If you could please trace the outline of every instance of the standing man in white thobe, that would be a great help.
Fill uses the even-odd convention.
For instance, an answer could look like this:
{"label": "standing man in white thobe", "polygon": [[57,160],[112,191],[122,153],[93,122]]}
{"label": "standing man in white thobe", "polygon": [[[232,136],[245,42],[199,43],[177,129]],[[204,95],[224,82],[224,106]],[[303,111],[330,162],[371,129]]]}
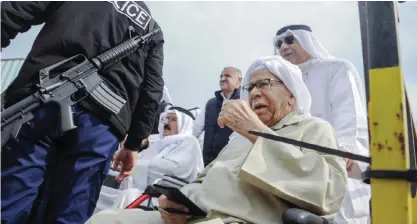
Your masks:
{"label": "standing man in white thobe", "polygon": [[[313,116],[319,117],[331,123],[336,132],[336,134],[341,146],[350,152],[367,156],[369,152],[367,121],[364,93],[359,75],[352,63],[346,60],[337,58],[329,54],[319,41],[315,38],[310,27],[306,25],[289,25],[278,30],[273,41],[275,50],[275,54],[280,55],[285,59],[293,64],[298,65],[302,72],[304,82],[309,90],[312,99],[311,112]],[[348,182],[348,192],[344,201],[343,206],[336,219],[337,223],[351,223],[366,224],[369,220],[369,210],[370,188],[359,180],[350,178]],[[360,172],[366,170],[366,164],[358,164],[347,159],[347,165],[350,177],[360,178]]]}

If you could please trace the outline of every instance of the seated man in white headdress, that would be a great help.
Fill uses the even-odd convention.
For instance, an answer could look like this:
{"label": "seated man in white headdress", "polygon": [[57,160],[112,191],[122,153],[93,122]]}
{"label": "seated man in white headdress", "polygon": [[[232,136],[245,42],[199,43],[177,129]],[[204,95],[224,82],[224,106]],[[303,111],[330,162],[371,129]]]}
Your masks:
{"label": "seated man in white headdress", "polygon": [[172,107],[160,115],[159,132],[160,140],[150,145],[150,147],[138,154],[137,168],[132,175],[134,186],[143,190],[157,179],[164,175],[172,175],[190,181],[196,178],[198,173],[202,171],[204,167],[202,157],[202,151],[196,138],[192,135],[193,123],[193,116],[188,110],[177,107]]}
{"label": "seated man in white headdress", "polygon": [[[303,74],[303,79],[311,95],[312,101],[311,110],[311,114],[321,118],[329,122],[335,130],[340,145],[348,151],[357,154],[369,156],[369,149],[367,119],[364,95],[364,92],[359,75],[352,63],[346,60],[337,58],[329,54],[326,50],[313,34],[311,28],[305,25],[291,25],[282,28],[277,31],[274,41],[275,53],[280,55],[285,59],[299,67]],[[341,210],[336,219],[337,223],[368,223],[369,213],[370,187],[365,184],[360,180],[361,176],[361,172],[366,170],[367,164],[357,163],[347,160],[350,179],[348,181],[348,192]]]}
{"label": "seated man in white headdress", "polygon": [[346,162],[341,158],[296,146],[262,138],[248,133],[251,130],[272,134],[336,149],[338,145],[334,132],[330,124],[323,120],[309,115],[310,103],[310,95],[301,78],[301,71],[295,66],[278,56],[259,58],[250,67],[243,81],[241,99],[227,101],[219,114],[218,122],[220,127],[227,126],[238,133],[224,148],[215,160],[208,165],[196,180],[180,189],[186,196],[208,214],[208,218],[192,219],[184,215],[170,214],[162,211],[169,208],[186,211],[185,206],[168,200],[164,195],[159,198],[160,210],[147,212],[137,209],[105,211],[98,213],[87,222],[91,224],[110,223],[130,224],[139,223],[197,223],[210,220],[214,223],[248,223],[277,224],[281,223],[282,214],[286,209],[296,206],[329,218],[334,217],[339,210],[346,192],[347,184]]}
{"label": "seated man in white headdress", "polygon": [[[116,195],[112,197],[114,190],[109,189],[102,191],[100,197],[96,211],[111,208],[123,208],[143,193],[145,189],[155,181],[165,175],[176,176],[190,182],[196,178],[198,173],[202,171],[204,167],[202,156],[202,151],[198,141],[192,134],[193,120],[193,115],[188,110],[177,107],[172,107],[161,114],[158,128],[160,137],[158,141],[150,144],[148,148],[140,152],[137,159],[137,166],[132,175],[121,183],[119,190],[123,190]],[[107,200],[113,197],[113,202],[111,206],[102,206],[100,199]]]}

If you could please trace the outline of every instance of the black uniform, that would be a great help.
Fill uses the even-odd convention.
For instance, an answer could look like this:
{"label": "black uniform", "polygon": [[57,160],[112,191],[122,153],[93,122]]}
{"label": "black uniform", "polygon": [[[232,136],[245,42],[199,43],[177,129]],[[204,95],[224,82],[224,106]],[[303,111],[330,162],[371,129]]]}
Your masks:
{"label": "black uniform", "polygon": [[[128,39],[130,34],[128,27],[132,24],[141,35],[148,33],[151,18],[144,13],[134,5],[123,5],[130,2],[111,3],[107,2],[1,2],[1,48],[8,46],[11,40],[20,32],[26,32],[32,25],[45,24],[36,39],[31,50],[16,79],[6,91],[6,106],[28,95],[39,79],[38,73],[40,69],[78,54],[83,54],[90,58]],[[152,130],[156,112],[161,98],[164,84],[162,77],[164,35],[160,31],[144,49],[108,69],[101,74],[109,87],[128,102],[117,116],[112,116],[88,100],[81,103],[84,108],[100,116],[104,121],[109,122],[118,138],[122,139],[128,130],[128,137],[125,146],[131,149],[139,148],[141,141],[149,136]],[[143,2],[136,2],[149,15],[149,10]],[[75,65],[68,64],[67,68]]]}
{"label": "black uniform", "polygon": [[[71,223],[75,224],[84,223],[92,214],[95,208],[103,180],[109,170],[112,157],[124,135],[129,133],[125,146],[130,149],[138,149],[143,139],[151,133],[159,103],[162,97],[163,87],[162,73],[163,59],[163,37],[160,31],[144,48],[117,64],[111,66],[100,74],[107,86],[128,102],[115,117],[88,99],[72,107],[74,122],[77,128],[57,136],[50,133],[58,125],[55,119],[57,112],[55,108],[43,107],[34,111],[34,120],[23,126],[17,140],[10,139],[2,149],[1,191],[2,223]],[[82,54],[90,58],[99,54],[130,38],[129,26],[134,26],[140,36],[159,26],[151,17],[149,10],[144,3],[140,2],[1,2],[1,46],[6,47],[19,32],[26,32],[33,25],[45,23],[36,40],[18,76],[6,92],[6,107],[32,93],[35,85],[39,80],[38,71],[43,68],[78,54]],[[68,64],[65,69],[75,65]]]}

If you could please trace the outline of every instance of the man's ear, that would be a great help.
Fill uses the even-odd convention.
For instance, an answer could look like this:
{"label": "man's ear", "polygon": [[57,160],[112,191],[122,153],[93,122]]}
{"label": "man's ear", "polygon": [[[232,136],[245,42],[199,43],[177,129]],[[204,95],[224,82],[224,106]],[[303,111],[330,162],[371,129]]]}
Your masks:
{"label": "man's ear", "polygon": [[241,87],[242,81],[242,77],[238,77],[238,83],[239,89]]}
{"label": "man's ear", "polygon": [[288,102],[288,104],[291,108],[295,108],[296,106],[296,98],[292,95],[294,94],[290,94]]}

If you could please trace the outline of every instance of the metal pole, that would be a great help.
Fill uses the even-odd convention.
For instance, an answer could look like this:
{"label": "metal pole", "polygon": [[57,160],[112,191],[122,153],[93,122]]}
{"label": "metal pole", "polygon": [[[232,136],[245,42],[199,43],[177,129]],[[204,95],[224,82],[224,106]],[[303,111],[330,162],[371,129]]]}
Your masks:
{"label": "metal pole", "polygon": [[[368,119],[370,139],[371,170],[408,170],[410,166],[408,132],[404,83],[399,64],[397,29],[397,13],[394,2],[368,1],[358,3],[360,17],[365,73],[365,83],[367,91],[368,109]],[[391,224],[395,223],[412,224],[412,207],[410,193],[410,183],[405,180],[371,178],[372,196],[371,204],[372,210],[372,224]]]}

